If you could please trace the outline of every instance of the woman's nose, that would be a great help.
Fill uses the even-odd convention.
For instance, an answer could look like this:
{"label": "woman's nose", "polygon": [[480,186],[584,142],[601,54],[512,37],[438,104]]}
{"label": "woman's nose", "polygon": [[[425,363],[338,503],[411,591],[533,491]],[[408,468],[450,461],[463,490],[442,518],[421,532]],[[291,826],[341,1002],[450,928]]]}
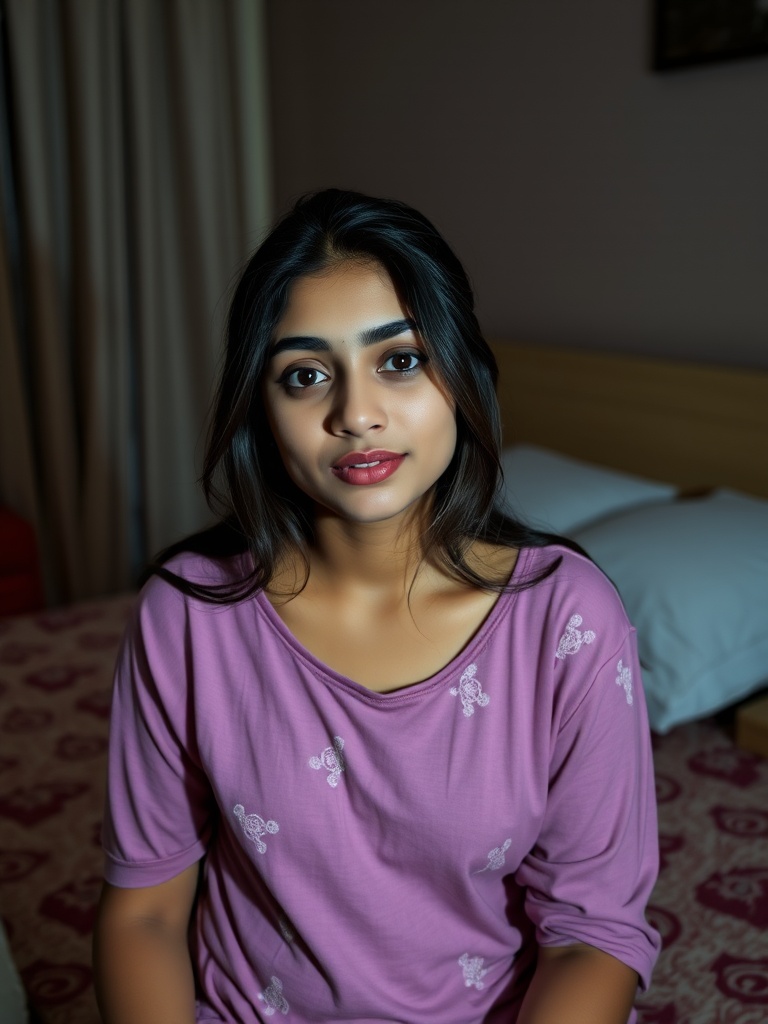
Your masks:
{"label": "woman's nose", "polygon": [[387,419],[383,405],[381,389],[377,381],[367,378],[364,374],[359,377],[349,375],[338,387],[330,417],[330,428],[334,434],[359,437],[371,431],[380,431],[386,425]]}

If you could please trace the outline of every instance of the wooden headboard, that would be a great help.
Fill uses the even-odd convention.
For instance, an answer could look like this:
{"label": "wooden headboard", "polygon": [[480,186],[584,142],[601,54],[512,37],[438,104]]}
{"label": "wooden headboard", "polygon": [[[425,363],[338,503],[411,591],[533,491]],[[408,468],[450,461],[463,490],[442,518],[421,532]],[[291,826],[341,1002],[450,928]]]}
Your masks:
{"label": "wooden headboard", "polygon": [[675,484],[687,492],[721,485],[768,498],[768,370],[744,370],[651,358],[499,342],[491,344],[500,366],[499,392],[505,443],[531,442],[590,461]]}

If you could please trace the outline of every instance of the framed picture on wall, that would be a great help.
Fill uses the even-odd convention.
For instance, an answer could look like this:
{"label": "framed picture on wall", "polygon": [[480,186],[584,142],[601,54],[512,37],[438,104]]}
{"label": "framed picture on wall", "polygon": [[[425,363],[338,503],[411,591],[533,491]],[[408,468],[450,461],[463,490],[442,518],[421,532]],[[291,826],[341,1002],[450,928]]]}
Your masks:
{"label": "framed picture on wall", "polygon": [[653,55],[654,69],[663,71],[699,64],[768,54],[768,0],[655,0]]}

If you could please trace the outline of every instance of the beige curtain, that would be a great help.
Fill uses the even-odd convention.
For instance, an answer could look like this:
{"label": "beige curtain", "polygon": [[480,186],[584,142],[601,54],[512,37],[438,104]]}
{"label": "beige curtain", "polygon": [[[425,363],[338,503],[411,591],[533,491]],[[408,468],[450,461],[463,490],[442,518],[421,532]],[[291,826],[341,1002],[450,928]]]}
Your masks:
{"label": "beige curtain", "polygon": [[198,487],[205,417],[212,391],[228,291],[242,261],[256,243],[270,217],[262,1],[251,0],[2,0],[7,38],[6,105],[9,114],[0,261],[2,352],[0,359],[0,498],[37,524],[51,599],[60,601],[112,592],[129,586],[147,555],[209,521]]}

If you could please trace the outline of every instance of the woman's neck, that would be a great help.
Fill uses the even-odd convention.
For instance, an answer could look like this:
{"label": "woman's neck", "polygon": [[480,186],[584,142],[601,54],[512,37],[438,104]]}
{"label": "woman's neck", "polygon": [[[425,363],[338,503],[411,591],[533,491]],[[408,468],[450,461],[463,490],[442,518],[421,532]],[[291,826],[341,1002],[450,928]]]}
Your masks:
{"label": "woman's neck", "polygon": [[[406,600],[416,580],[432,573],[424,560],[422,518],[415,515],[401,516],[377,523],[358,523],[344,520],[321,509],[316,515],[313,541],[306,553],[309,573],[302,593],[333,593],[337,598],[344,594],[365,601],[393,603]],[[289,598],[302,588],[306,573],[306,563],[301,555],[295,553],[288,557],[270,585],[270,594],[276,598]]]}
{"label": "woman's neck", "polygon": [[320,512],[315,520],[315,540],[309,553],[310,571],[319,586],[327,585],[363,593],[397,596],[407,594],[423,562],[422,531],[412,516],[410,522],[401,517],[383,522],[361,524],[343,520]]}

